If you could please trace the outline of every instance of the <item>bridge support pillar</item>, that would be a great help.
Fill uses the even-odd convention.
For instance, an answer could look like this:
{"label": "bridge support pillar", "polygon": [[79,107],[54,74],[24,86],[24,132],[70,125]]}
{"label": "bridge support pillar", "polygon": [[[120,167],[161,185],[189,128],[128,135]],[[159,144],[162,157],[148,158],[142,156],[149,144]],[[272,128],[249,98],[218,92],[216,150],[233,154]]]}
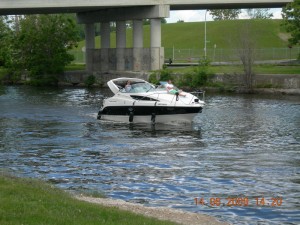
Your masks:
{"label": "bridge support pillar", "polygon": [[110,23],[108,22],[102,22],[100,26],[101,43],[101,48],[110,48]]}
{"label": "bridge support pillar", "polygon": [[[99,70],[103,72],[106,71],[142,71],[157,70],[162,68],[164,59],[164,49],[161,45],[161,18],[169,17],[170,7],[169,5],[158,4],[160,5],[144,6],[135,6],[129,7],[111,8],[89,12],[82,12],[77,14],[78,23],[86,24],[86,41],[87,39],[86,66],[87,70],[95,72]],[[143,45],[143,24],[142,20],[147,18],[151,20],[151,44],[150,48],[145,48]],[[92,43],[95,33],[92,26],[97,22],[101,22],[101,49],[96,49]],[[126,21],[130,20],[133,20],[133,48],[126,48]],[[116,21],[116,48],[110,48],[110,32],[109,25],[110,21]]]}
{"label": "bridge support pillar", "polygon": [[126,39],[126,22],[124,21],[117,21],[116,24],[116,64],[116,69],[119,71],[124,71],[125,69],[125,57]]}
{"label": "bridge support pillar", "polygon": [[151,31],[150,44],[151,51],[150,49],[151,61],[151,70],[156,70],[161,69],[163,64],[164,50],[161,46],[161,19],[159,18],[157,19],[151,19],[151,23],[150,27]]}
{"label": "bridge support pillar", "polygon": [[100,26],[101,43],[100,58],[100,62],[98,62],[100,65],[100,71],[109,71],[110,66],[109,65],[109,58],[110,40],[110,23],[108,22],[102,22]]}
{"label": "bridge support pillar", "polygon": [[92,71],[93,69],[93,64],[94,60],[93,53],[95,46],[95,32],[94,23],[88,23],[90,24],[85,24],[85,35],[86,47],[85,51],[86,57],[86,70],[88,71]]}
{"label": "bridge support pillar", "polygon": [[141,20],[134,20],[133,23],[133,54],[133,71],[140,71],[142,70],[143,54],[143,21]]}

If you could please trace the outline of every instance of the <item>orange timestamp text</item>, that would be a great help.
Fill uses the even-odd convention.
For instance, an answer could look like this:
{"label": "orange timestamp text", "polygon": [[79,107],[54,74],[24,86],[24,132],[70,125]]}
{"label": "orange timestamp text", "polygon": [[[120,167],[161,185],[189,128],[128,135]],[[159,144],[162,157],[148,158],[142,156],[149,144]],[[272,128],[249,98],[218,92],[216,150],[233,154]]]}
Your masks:
{"label": "orange timestamp text", "polygon": [[282,205],[283,203],[283,198],[281,197],[273,197],[269,198],[261,197],[257,197],[250,199],[247,197],[232,197],[222,198],[214,197],[208,198],[206,201],[205,199],[201,197],[202,198],[194,198],[194,203],[199,206],[204,205],[215,206],[224,206],[233,207],[237,206],[239,207],[256,206],[260,207],[264,206],[277,207]]}

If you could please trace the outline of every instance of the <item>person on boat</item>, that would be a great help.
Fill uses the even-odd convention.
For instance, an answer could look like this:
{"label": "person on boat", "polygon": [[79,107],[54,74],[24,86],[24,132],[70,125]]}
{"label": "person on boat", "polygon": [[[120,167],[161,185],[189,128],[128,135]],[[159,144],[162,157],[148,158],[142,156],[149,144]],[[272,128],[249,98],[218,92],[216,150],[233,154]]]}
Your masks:
{"label": "person on boat", "polygon": [[173,85],[171,80],[168,80],[167,84],[166,85],[167,92],[171,94],[177,94],[178,92],[178,95],[182,96],[186,96],[186,94],[181,90],[175,89],[177,88]]}
{"label": "person on boat", "polygon": [[126,92],[130,92],[132,88],[131,84],[132,83],[128,80],[125,86],[125,90]]}

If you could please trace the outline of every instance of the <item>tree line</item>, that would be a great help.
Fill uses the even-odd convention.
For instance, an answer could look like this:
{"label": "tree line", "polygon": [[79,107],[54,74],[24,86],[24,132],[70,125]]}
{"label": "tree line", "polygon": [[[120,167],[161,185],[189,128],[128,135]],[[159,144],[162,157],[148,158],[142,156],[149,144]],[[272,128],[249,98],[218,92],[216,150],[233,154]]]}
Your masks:
{"label": "tree line", "polygon": [[56,75],[64,71],[64,67],[70,63],[74,59],[72,55],[67,52],[77,46],[79,39],[79,30],[73,16],[64,14],[56,14],[46,15],[42,15],[10,16],[0,17],[0,64],[7,69],[11,80],[19,80],[21,75],[25,74],[33,80],[38,80],[49,79],[51,75]]}
{"label": "tree line", "polygon": [[[240,9],[217,9],[215,10],[209,10],[209,11],[212,16],[213,20],[217,21],[220,20],[234,20],[239,18],[239,16],[242,12],[242,10]],[[245,10],[247,14],[250,19],[269,19],[273,17],[273,14],[268,11],[271,10],[267,8],[265,9],[247,9]]]}

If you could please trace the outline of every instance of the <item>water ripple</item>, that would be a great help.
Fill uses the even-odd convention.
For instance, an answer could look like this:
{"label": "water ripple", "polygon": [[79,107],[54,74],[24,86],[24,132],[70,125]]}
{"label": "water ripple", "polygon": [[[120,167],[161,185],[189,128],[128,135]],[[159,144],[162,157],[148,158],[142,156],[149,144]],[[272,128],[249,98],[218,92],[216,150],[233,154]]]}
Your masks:
{"label": "water ripple", "polygon": [[[135,125],[95,121],[96,113],[100,105],[99,99],[109,95],[106,89],[92,90],[77,88],[55,89],[39,89],[27,87],[5,87],[0,98],[0,167],[11,170],[20,175],[41,178],[49,181],[64,189],[72,191],[98,191],[112,197],[153,206],[164,206],[213,215],[222,220],[237,224],[299,224],[300,220],[300,178],[300,105],[298,96],[294,96],[222,95],[212,95],[207,97],[207,106],[202,114],[197,115],[193,124],[184,126],[158,125],[154,127],[150,125]],[[249,198],[249,206],[227,206],[228,198]],[[196,206],[194,198],[204,198],[205,204]],[[275,200],[282,199],[282,205],[273,207],[269,205]],[[218,205],[210,204],[218,197],[222,202]]]}

